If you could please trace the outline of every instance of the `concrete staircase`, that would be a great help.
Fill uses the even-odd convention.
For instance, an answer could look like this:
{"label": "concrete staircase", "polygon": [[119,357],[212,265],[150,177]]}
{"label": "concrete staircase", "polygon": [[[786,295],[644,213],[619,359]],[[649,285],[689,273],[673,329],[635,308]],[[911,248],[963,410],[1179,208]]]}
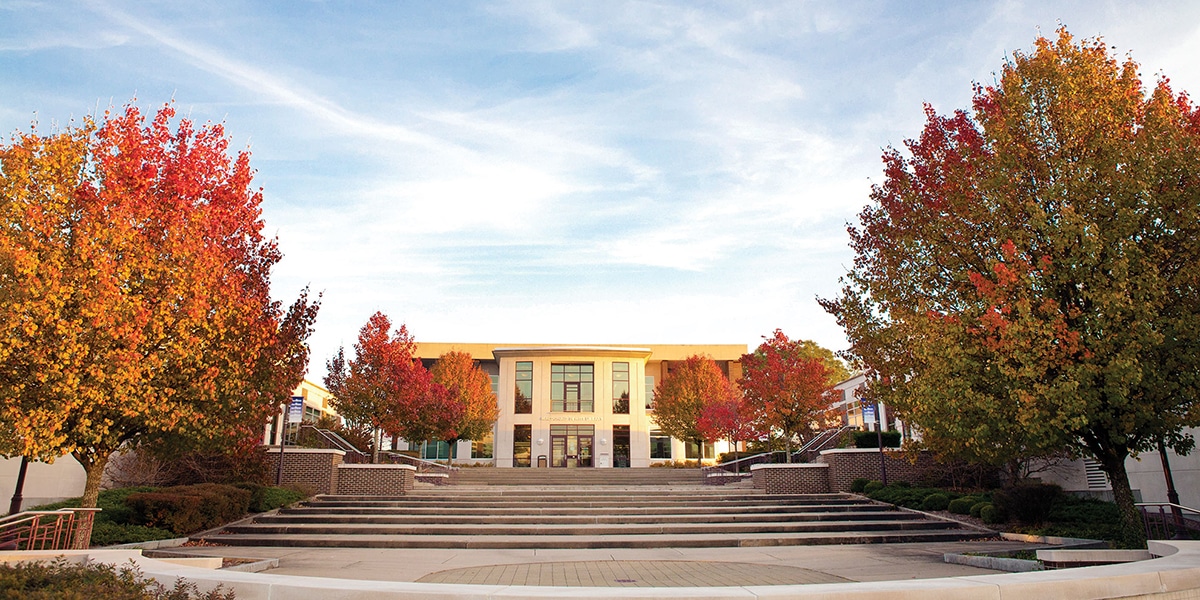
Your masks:
{"label": "concrete staircase", "polygon": [[[493,482],[447,486],[421,486],[405,497],[351,496],[319,496],[299,506],[255,518],[253,522],[230,526],[203,540],[228,545],[329,547],[541,549],[564,548],[644,548],[758,546],[946,541],[983,537],[983,532],[960,529],[955,524],[844,494],[794,495],[767,495],[743,486],[715,487],[684,483],[632,483],[652,480],[624,473],[624,485],[585,483],[530,484],[528,479],[512,474],[508,484]],[[616,470],[577,470],[581,478],[602,477],[594,474]],[[625,472],[649,471],[667,476],[673,469],[621,469]],[[516,469],[473,469],[503,473]]]}

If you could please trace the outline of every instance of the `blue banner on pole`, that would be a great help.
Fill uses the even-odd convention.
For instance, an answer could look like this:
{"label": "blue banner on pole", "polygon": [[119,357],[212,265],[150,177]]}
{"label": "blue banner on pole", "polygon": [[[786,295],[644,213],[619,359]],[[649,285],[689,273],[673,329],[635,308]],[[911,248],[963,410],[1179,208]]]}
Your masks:
{"label": "blue banner on pole", "polygon": [[862,404],[862,412],[864,423],[871,422],[875,420],[875,404]]}
{"label": "blue banner on pole", "polygon": [[302,396],[293,396],[289,408],[289,414],[288,416],[290,421],[297,422],[301,420],[303,415],[303,410],[304,404]]}

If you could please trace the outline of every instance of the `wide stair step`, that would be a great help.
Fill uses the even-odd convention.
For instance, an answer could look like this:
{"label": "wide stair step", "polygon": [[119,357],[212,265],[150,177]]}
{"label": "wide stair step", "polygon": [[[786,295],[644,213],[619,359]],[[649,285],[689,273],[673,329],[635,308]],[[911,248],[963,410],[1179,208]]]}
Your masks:
{"label": "wide stair step", "polygon": [[[422,487],[403,497],[325,495],[203,538],[206,542],[231,545],[324,547],[544,549],[760,546],[952,541],[985,536],[985,532],[959,528],[958,524],[846,494],[768,495],[752,489],[679,484],[651,487],[628,483],[630,472],[637,477],[680,469],[603,469],[623,475],[619,484],[465,484]],[[523,471],[544,473],[563,470],[473,469],[482,472]]]}

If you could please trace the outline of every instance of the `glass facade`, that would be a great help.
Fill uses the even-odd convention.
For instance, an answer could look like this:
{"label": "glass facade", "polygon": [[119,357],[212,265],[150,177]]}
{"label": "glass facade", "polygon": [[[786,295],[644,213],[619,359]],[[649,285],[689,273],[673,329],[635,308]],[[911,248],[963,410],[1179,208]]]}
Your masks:
{"label": "glass facade", "polygon": [[513,449],[514,451],[513,457],[514,467],[531,467],[532,433],[532,425],[524,424],[514,425]]}
{"label": "glass facade", "polygon": [[671,459],[671,438],[665,434],[660,430],[655,429],[650,431],[649,437],[650,441],[650,459]]}
{"label": "glass facade", "polygon": [[533,382],[533,363],[530,361],[520,361],[516,363],[516,374],[515,395],[514,414],[532,414]]}
{"label": "glass facade", "polygon": [[594,412],[594,364],[551,364],[551,412]]}
{"label": "glass facade", "polygon": [[471,458],[475,459],[490,459],[494,457],[493,453],[494,443],[494,433],[488,432],[484,438],[480,440],[472,440]]}
{"label": "glass facade", "polygon": [[614,362],[612,365],[612,385],[613,407],[612,412],[615,414],[629,414],[630,386],[629,362]]}
{"label": "glass facade", "polygon": [[646,410],[653,410],[653,404],[655,384],[655,378],[652,376],[645,376],[644,380],[645,390],[645,394]]}

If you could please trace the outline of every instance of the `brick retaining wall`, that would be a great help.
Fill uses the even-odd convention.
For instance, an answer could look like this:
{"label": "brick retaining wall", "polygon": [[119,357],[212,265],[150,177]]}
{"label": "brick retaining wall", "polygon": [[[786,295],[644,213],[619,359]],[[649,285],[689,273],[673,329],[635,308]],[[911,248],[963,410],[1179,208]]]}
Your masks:
{"label": "brick retaining wall", "polygon": [[[833,449],[821,452],[818,461],[829,465],[829,490],[844,492],[849,491],[852,481],[859,478],[881,480],[880,458],[879,449]],[[909,454],[898,451],[890,451],[884,450],[884,461],[889,481],[904,481],[915,483],[923,481],[935,463],[929,452],[921,452],[915,464],[909,461]]]}
{"label": "brick retaining wall", "polygon": [[796,494],[829,493],[829,465],[821,463],[796,463],[794,464],[758,464],[751,467],[756,487],[758,487],[758,481],[762,481],[762,489],[769,494]]}
{"label": "brick retaining wall", "polygon": [[[317,494],[334,494],[338,488],[338,468],[342,463],[345,452],[338,450],[285,447],[284,453],[282,485],[295,485]],[[277,471],[280,454],[278,446],[265,446],[270,480],[274,482]]]}
{"label": "brick retaining wall", "polygon": [[348,495],[366,495],[399,496],[413,490],[416,468],[410,465],[380,464],[343,464],[337,468],[337,493]]}

